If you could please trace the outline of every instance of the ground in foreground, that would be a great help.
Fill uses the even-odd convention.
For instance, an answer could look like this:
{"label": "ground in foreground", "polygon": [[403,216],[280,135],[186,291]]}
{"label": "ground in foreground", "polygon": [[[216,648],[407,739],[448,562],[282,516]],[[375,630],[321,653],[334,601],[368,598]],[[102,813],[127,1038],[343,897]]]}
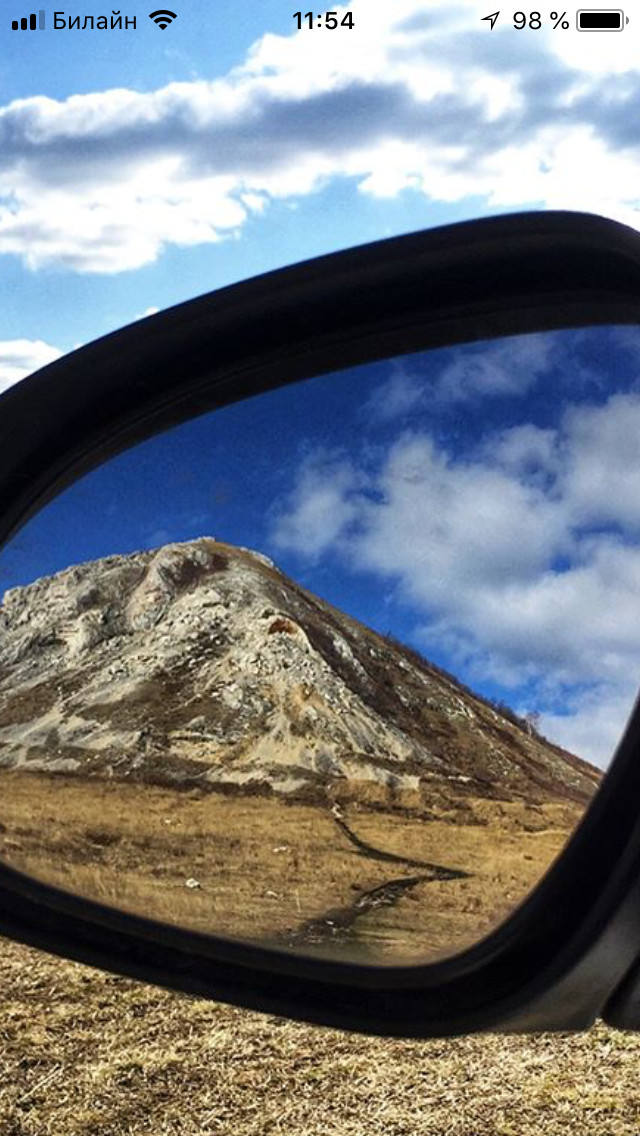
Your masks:
{"label": "ground in foreground", "polygon": [[488,1036],[420,1042],[376,1039],[293,1023],[163,991],[55,958],[0,939],[0,1136],[211,1136],[232,1133],[236,1136],[452,1136],[602,1136],[636,1136],[640,1130],[640,1087],[637,1076],[640,1036],[617,1032],[599,1025],[586,1034],[543,1034],[531,1037]]}

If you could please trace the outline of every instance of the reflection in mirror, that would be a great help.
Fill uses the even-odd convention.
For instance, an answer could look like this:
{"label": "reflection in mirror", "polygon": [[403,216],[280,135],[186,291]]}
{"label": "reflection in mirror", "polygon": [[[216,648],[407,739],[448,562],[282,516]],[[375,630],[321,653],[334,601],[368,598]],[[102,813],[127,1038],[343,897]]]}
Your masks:
{"label": "reflection in mirror", "polygon": [[199,417],[126,452],[79,481],[31,521],[1,553],[0,664],[0,850],[5,862],[74,893],[168,922],[286,949],[384,965],[430,960],[455,953],[484,937],[526,896],[560,852],[596,791],[633,704],[640,649],[640,382],[640,336],[634,327],[608,327],[521,336],[426,352],[319,377]]}

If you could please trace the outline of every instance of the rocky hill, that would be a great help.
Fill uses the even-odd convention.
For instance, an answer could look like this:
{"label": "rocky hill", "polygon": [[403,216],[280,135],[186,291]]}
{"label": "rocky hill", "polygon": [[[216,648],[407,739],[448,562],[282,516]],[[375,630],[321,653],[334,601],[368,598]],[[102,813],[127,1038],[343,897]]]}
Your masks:
{"label": "rocky hill", "polygon": [[504,800],[588,802],[600,781],[599,771],[513,722],[410,650],[379,635],[297,585],[261,554],[205,538],[152,550],[85,563],[5,593],[0,612],[0,767],[226,791],[278,794],[290,799],[361,800],[373,806],[425,810],[470,796]]}

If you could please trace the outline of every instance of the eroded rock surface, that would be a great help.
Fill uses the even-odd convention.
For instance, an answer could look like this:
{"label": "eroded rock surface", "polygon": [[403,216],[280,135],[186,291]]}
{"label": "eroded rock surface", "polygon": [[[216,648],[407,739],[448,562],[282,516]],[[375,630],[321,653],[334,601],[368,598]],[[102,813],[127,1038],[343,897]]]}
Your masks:
{"label": "eroded rock surface", "polygon": [[298,798],[333,795],[406,808],[464,802],[465,796],[512,799],[588,801],[600,781],[598,770],[518,726],[411,651],[385,639],[294,583],[261,554],[205,538],[83,564],[6,593],[0,612],[0,766],[188,785],[236,791],[276,792]]}

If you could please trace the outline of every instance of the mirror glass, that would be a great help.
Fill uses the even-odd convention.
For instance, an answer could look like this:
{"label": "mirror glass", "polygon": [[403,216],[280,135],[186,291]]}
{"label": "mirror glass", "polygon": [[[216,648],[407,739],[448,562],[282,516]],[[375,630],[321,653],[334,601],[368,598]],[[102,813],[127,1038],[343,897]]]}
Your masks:
{"label": "mirror glass", "polygon": [[458,952],[483,938],[520,903],[557,857],[597,790],[634,703],[640,654],[640,332],[622,325],[526,335],[413,354],[314,378],[198,417],[133,448],[76,482],[26,525],[0,553],[0,854],[6,863],[74,893],[170,923],[288,950],[380,965],[428,961]]}

